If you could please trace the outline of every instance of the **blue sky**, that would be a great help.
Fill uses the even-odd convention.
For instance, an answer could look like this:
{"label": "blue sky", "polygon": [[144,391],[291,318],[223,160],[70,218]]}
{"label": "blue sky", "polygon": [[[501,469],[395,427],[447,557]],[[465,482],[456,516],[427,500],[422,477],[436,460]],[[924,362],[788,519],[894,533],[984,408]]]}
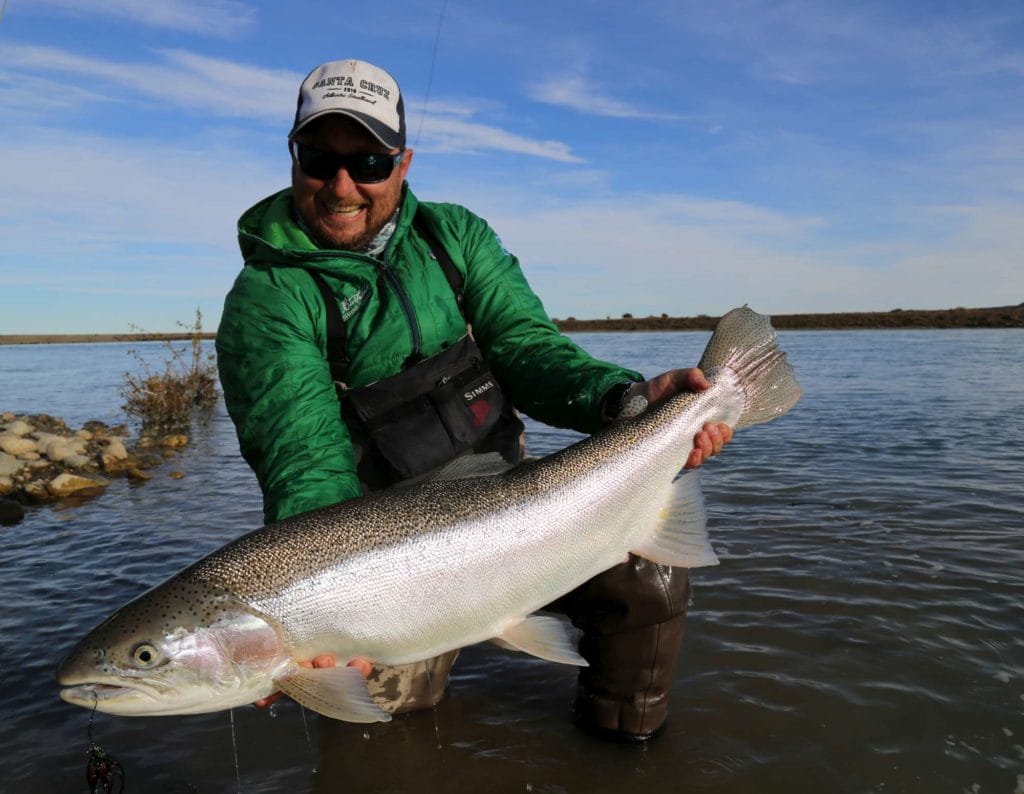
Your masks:
{"label": "blue sky", "polygon": [[[6,0],[0,26],[0,333],[170,331],[201,307],[207,330],[215,328],[224,296],[240,267],[234,225],[242,210],[288,183],[286,139],[299,81],[321,61],[352,57],[373,61],[395,74],[405,95],[414,161],[409,180],[420,199],[461,202],[488,220],[515,254],[553,317],[718,314],[743,303],[767,313],[1002,305],[1024,301],[1024,6],[1018,0],[984,2],[681,0],[498,2],[483,0],[273,3],[231,0]],[[441,19],[432,84],[428,76]]]}

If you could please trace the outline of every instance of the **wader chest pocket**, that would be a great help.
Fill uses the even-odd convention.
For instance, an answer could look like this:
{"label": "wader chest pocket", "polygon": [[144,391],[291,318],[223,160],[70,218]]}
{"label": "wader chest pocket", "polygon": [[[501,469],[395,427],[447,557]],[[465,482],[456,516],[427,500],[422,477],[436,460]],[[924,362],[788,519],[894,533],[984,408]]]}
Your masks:
{"label": "wader chest pocket", "polygon": [[350,429],[354,418],[364,434],[401,480],[417,476],[447,462],[485,438],[501,417],[506,406],[502,391],[471,337],[465,336],[450,347],[396,375],[367,386],[345,392],[343,404]]}

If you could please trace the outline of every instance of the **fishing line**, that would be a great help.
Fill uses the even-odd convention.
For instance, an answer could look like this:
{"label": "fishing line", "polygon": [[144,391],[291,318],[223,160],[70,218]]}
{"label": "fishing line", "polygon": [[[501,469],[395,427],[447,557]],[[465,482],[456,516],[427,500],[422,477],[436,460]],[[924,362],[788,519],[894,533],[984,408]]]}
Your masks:
{"label": "fishing line", "polygon": [[426,109],[429,101],[438,49],[440,36],[447,4],[447,0],[443,0],[434,41],[432,55],[428,75],[428,79],[418,127],[416,137],[414,143],[414,148],[418,145],[425,117]]}
{"label": "fishing line", "polygon": [[304,728],[307,746],[307,750],[311,750],[311,740],[309,732],[305,708],[300,704],[299,706]]}
{"label": "fishing line", "polygon": [[[437,703],[435,702],[431,709],[433,718],[437,748],[439,750],[443,749],[440,738],[438,718],[437,715]],[[434,695],[430,669],[429,659],[423,661],[425,669],[429,696],[432,701]]]}
{"label": "fishing line", "polygon": [[103,794],[121,794],[124,789],[125,774],[122,765],[99,745],[94,742],[92,730],[99,699],[98,694],[93,691],[94,704],[90,714],[87,732],[89,741],[88,760],[86,770],[86,781],[92,794],[99,792]]}
{"label": "fishing line", "polygon": [[229,709],[229,713],[233,752],[236,777],[236,791],[241,794],[240,771],[237,748],[234,715],[234,709]]}

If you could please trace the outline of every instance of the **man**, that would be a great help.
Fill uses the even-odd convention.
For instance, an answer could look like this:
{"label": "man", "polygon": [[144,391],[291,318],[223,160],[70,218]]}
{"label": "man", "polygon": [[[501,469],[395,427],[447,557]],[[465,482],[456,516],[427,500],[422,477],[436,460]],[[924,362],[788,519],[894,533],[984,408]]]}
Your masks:
{"label": "man", "polygon": [[[319,65],[302,83],[289,145],[292,157],[292,186],[257,203],[239,219],[239,241],[246,264],[226,299],[217,345],[221,381],[243,454],[260,480],[267,523],[408,480],[434,475],[453,459],[476,453],[514,465],[523,455],[517,409],[543,422],[588,433],[678,391],[708,388],[699,370],[674,370],[645,382],[639,374],[591,357],[557,330],[523,276],[518,263],[484,221],[459,205],[418,202],[405,181],[414,156],[406,141],[403,97],[392,75],[368,63],[348,59]],[[592,666],[583,670],[575,703],[575,720],[585,728],[627,738],[649,739],[663,723],[688,594],[688,573],[634,558],[561,599],[557,605],[585,630],[581,650]],[[456,651],[423,664],[373,670],[368,683],[379,704],[394,712],[432,705],[441,697]],[[708,426],[697,435],[689,467],[720,451],[732,434],[726,425]]]}

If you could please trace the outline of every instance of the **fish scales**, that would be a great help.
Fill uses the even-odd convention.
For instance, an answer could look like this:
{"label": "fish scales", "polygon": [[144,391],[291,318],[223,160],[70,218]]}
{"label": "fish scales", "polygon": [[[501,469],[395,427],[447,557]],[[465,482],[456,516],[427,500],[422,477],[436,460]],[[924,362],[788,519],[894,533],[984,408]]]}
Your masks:
{"label": "fish scales", "polygon": [[801,394],[767,319],[743,307],[723,317],[700,362],[713,386],[703,393],[675,395],[636,418],[617,423],[564,450],[499,475],[419,483],[303,514],[264,528],[228,544],[114,613],[71,651],[58,672],[65,700],[122,714],[197,713],[249,702],[279,688],[321,714],[358,721],[388,719],[372,702],[358,673],[302,670],[297,663],[325,652],[344,662],[358,655],[384,665],[415,661],[489,637],[547,659],[582,665],[565,632],[529,614],[626,557],[630,550],[654,560],[679,565],[713,564],[716,560],[707,542],[699,491],[693,476],[676,478],[679,465],[691,451],[694,434],[709,420],[744,427],[781,416]]}

